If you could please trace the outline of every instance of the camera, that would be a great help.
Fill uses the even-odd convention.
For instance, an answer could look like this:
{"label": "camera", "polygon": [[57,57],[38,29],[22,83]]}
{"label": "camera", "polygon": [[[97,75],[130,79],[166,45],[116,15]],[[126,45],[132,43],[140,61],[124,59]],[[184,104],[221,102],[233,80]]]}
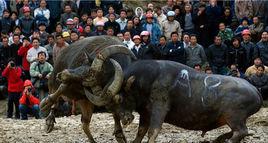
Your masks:
{"label": "camera", "polygon": [[10,65],[10,67],[15,67],[15,63],[13,62],[11,62]]}
{"label": "camera", "polygon": [[29,93],[30,92],[32,91],[32,88],[29,88],[27,89]]}

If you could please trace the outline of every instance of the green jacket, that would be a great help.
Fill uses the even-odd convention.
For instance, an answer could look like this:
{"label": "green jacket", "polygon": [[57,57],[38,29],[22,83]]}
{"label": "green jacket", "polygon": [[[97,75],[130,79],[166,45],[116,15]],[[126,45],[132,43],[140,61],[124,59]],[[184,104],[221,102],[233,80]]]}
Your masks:
{"label": "green jacket", "polygon": [[233,37],[233,31],[231,29],[227,28],[223,31],[219,31],[218,36],[220,36],[223,42],[227,40],[230,40],[230,42]]}
{"label": "green jacket", "polygon": [[[33,62],[30,66],[30,72],[31,80],[34,86],[34,87],[39,88],[40,84],[40,81],[39,74],[42,74],[43,75],[43,79],[47,78],[46,77],[46,76],[50,76],[50,74],[51,74],[53,70],[53,66],[50,63],[46,62],[43,64],[38,64],[40,63],[37,61],[35,62]],[[39,68],[38,66],[39,65]]]}

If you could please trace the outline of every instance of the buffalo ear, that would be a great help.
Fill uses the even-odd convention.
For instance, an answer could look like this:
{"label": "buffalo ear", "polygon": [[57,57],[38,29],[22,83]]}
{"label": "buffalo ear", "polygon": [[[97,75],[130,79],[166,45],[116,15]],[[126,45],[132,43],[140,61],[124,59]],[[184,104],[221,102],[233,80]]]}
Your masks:
{"label": "buffalo ear", "polygon": [[124,89],[127,93],[130,89],[132,85],[135,80],[135,76],[130,76],[127,80],[126,85]]}

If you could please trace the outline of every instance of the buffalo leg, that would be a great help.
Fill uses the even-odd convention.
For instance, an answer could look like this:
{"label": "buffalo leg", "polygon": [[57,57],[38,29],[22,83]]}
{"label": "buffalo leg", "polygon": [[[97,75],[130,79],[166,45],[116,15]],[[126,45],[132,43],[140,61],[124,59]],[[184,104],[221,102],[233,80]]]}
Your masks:
{"label": "buffalo leg", "polygon": [[40,106],[41,111],[44,112],[44,113],[48,111],[51,107],[57,100],[67,88],[66,89],[67,85],[62,83],[54,93],[49,95],[41,101]]}
{"label": "buffalo leg", "polygon": [[53,104],[52,106],[49,114],[46,118],[46,132],[49,133],[53,130],[54,126],[54,123],[56,123],[55,118],[55,108],[57,105],[57,103]]}
{"label": "buffalo leg", "polygon": [[122,127],[120,123],[120,118],[118,114],[114,113],[113,112],[114,123],[115,121],[114,128],[114,134],[116,138],[117,142],[122,143],[127,143],[127,141],[123,133]]}
{"label": "buffalo leg", "polygon": [[150,121],[150,124],[148,132],[149,143],[154,143],[157,136],[160,131],[166,115],[167,113],[167,104],[162,102],[165,102],[163,101],[155,101],[152,105],[152,109]]}
{"label": "buffalo leg", "polygon": [[89,127],[90,123],[94,108],[94,106],[90,101],[86,100],[81,100],[77,101],[77,104],[79,104],[81,109],[82,115],[81,117],[82,127],[89,140],[89,142],[95,143],[95,142],[92,135],[91,134]]}
{"label": "buffalo leg", "polygon": [[239,143],[240,141],[241,140],[246,136],[248,135],[248,130],[246,126],[246,119],[240,118],[239,120],[236,116],[236,118],[230,121],[227,121],[227,122],[229,126],[232,130],[233,134],[231,138],[225,142],[229,143]]}
{"label": "buffalo leg", "polygon": [[149,126],[149,116],[148,118],[149,113],[145,110],[146,111],[139,112],[140,116],[138,131],[138,132],[134,141],[132,142],[135,143],[140,143],[144,137],[148,130]]}

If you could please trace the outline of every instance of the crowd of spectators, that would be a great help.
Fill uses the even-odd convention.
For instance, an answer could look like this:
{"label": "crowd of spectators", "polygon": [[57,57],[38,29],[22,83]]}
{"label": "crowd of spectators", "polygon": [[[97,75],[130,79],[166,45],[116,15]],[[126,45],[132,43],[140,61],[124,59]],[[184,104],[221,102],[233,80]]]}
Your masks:
{"label": "crowd of spectators", "polygon": [[[21,95],[28,95],[35,88],[33,95],[39,99],[31,98],[38,104],[47,94],[47,80],[53,70],[53,63],[64,48],[77,41],[87,37],[105,35],[112,36],[116,36],[140,59],[148,59],[169,60],[178,62],[189,66],[200,72],[204,72],[208,74],[219,74],[238,77],[247,79],[263,93],[264,100],[267,98],[268,82],[267,72],[268,58],[268,1],[238,0],[223,1],[211,0],[201,0],[197,1],[187,0],[167,0],[165,5],[161,6],[153,5],[156,3],[148,3],[146,7],[142,6],[142,12],[128,7],[123,9],[122,0],[104,1],[72,0],[0,0],[0,14],[1,18],[0,23],[1,38],[0,49],[0,72],[2,73],[1,84],[8,84],[8,113],[7,117],[12,118],[14,102],[16,109],[16,118],[20,118],[19,113],[19,108],[25,113],[26,109],[24,105],[19,105],[19,97],[21,96],[21,104],[26,104],[26,96]],[[27,81],[29,85],[25,85],[23,90],[23,80]],[[44,115],[33,114],[38,118]],[[28,117],[23,114],[21,118],[26,119]],[[34,113],[39,109],[33,108]],[[35,107],[33,104],[27,107]],[[31,80],[30,85],[27,79]],[[4,77],[7,79],[5,83]]]}

